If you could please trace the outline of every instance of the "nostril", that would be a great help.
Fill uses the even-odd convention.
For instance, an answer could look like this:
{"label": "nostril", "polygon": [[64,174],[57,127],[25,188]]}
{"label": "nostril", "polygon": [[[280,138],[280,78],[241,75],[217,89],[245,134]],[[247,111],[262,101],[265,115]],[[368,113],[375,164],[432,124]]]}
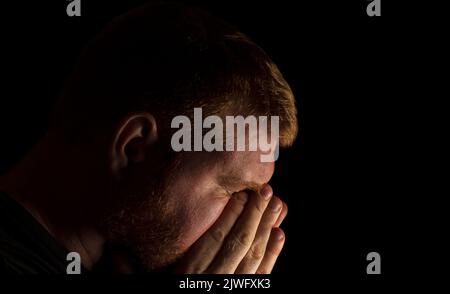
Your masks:
{"label": "nostril", "polygon": [[261,187],[260,191],[260,195],[264,198],[266,199],[271,197],[273,192],[271,187],[267,184],[265,184]]}

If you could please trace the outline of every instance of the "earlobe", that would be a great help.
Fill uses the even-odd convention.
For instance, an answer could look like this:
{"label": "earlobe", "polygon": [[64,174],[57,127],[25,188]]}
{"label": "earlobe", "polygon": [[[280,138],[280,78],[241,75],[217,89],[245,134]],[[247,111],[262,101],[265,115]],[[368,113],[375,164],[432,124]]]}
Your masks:
{"label": "earlobe", "polygon": [[146,156],[148,156],[149,148],[152,145],[158,140],[158,134],[156,121],[153,115],[146,113],[133,113],[124,118],[119,124],[114,134],[111,151],[111,168],[114,173],[118,172],[122,169],[132,164],[145,160]]}

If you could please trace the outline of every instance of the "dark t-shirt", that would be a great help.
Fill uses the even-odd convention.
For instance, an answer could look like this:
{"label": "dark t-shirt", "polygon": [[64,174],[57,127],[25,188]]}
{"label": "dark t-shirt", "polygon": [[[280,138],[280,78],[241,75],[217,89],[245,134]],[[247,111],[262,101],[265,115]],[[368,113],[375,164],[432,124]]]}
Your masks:
{"label": "dark t-shirt", "polygon": [[66,261],[67,251],[55,241],[51,235],[20,205],[4,193],[0,191],[0,272],[21,273],[27,274],[42,273],[58,273],[65,274],[68,261]]}

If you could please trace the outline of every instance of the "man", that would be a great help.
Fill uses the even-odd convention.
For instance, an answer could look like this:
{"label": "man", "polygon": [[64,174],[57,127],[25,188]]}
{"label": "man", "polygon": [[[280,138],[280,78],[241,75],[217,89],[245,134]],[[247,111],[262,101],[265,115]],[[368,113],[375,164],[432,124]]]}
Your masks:
{"label": "man", "polygon": [[0,211],[0,268],[4,271],[22,273],[66,273],[67,252],[76,252],[81,256],[82,272],[95,271],[127,272],[156,271],[169,267],[178,273],[270,273],[284,244],[284,233],[279,227],[287,212],[287,205],[274,195],[268,183],[274,171],[274,162],[261,162],[262,150],[230,151],[174,151],[171,140],[175,130],[171,126],[172,119],[180,114],[192,119],[195,109],[201,108],[204,116],[252,116],[279,117],[279,142],[282,147],[292,144],[297,132],[296,112],[293,94],[276,66],[260,48],[234,28],[201,11],[174,4],[151,4],[138,8],[116,19],[86,46],[73,72],[63,87],[51,126],[44,136],[18,164],[0,179],[1,200]]}

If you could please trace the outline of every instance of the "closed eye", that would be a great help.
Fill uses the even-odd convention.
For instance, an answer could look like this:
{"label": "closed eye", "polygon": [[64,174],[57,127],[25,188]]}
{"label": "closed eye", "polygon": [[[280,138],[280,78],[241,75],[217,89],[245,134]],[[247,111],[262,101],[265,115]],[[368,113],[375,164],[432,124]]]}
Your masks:
{"label": "closed eye", "polygon": [[244,181],[240,178],[232,176],[223,176],[219,178],[218,182],[219,184],[227,193],[231,195],[234,193],[245,190],[250,190],[255,191],[259,190],[260,185],[254,182]]}

